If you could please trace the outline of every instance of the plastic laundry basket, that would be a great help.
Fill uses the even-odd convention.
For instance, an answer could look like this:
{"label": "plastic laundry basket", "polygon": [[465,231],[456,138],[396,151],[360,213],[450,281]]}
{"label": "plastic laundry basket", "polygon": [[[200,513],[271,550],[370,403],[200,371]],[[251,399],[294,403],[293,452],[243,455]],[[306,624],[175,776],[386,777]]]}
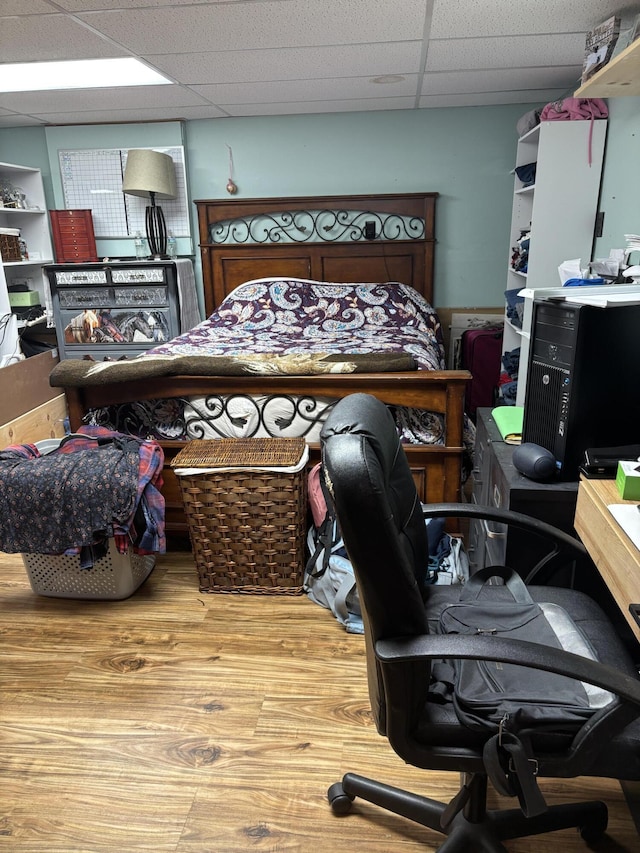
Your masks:
{"label": "plastic laundry basket", "polygon": [[130,550],[127,554],[120,554],[116,548],[114,540],[110,538],[108,553],[88,569],[81,568],[78,556],[35,554],[26,554],[22,555],[31,586],[34,592],[43,596],[82,599],[118,600],[126,598],[133,594],[149,575],[155,564],[155,555],[139,555]]}

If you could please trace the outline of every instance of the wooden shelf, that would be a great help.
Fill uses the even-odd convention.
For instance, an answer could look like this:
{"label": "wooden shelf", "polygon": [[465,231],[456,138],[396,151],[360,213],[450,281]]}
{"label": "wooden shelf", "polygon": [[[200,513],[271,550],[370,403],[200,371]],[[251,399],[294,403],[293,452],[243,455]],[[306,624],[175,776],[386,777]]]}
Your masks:
{"label": "wooden shelf", "polygon": [[622,96],[640,96],[640,38],[638,38],[613,59],[609,63],[575,91],[575,97],[590,97],[604,98]]}

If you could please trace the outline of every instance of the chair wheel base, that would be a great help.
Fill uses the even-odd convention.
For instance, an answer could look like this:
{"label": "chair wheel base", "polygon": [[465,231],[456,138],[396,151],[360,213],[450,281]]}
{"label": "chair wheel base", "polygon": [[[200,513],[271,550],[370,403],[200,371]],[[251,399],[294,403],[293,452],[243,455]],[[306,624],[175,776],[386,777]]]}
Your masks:
{"label": "chair wheel base", "polygon": [[580,837],[587,843],[595,843],[602,839],[606,832],[608,824],[608,810],[606,804],[602,802],[592,803],[593,807],[592,813],[587,821],[578,827]]}
{"label": "chair wheel base", "polygon": [[355,797],[346,793],[341,782],[331,784],[328,790],[327,795],[330,806],[334,815],[347,815],[350,811]]}
{"label": "chair wheel base", "polygon": [[447,836],[438,849],[445,853],[506,853],[506,849],[502,842],[512,838],[527,837],[575,827],[586,844],[597,843],[606,833],[608,822],[608,810],[605,802],[595,801],[550,806],[542,814],[527,818],[520,809],[486,810],[487,777],[483,774],[473,774],[465,781],[469,794],[463,810],[459,811],[447,823],[447,804],[427,798],[348,772],[340,781],[334,783],[327,789],[327,798],[334,815],[343,816],[349,813],[356,797]]}

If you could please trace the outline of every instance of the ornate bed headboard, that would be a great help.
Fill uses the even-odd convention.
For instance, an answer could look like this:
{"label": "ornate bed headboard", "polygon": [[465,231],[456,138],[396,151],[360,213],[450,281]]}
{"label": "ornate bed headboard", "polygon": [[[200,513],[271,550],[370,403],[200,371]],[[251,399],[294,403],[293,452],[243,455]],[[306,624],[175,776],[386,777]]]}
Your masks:
{"label": "ornate bed headboard", "polygon": [[435,205],[438,193],[305,197],[239,200],[197,200],[197,205],[206,315],[211,314],[229,292],[244,282],[263,277],[287,277],[346,283],[396,281],[411,285],[433,305],[433,280],[435,233]]}

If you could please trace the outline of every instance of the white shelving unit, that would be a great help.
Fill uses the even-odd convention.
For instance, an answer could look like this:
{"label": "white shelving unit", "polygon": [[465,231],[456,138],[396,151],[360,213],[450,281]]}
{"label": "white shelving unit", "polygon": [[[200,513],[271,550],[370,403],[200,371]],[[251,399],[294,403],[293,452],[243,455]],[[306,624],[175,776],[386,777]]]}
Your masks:
{"label": "white shelving unit", "polygon": [[[52,323],[51,301],[47,277],[43,273],[43,265],[53,263],[53,251],[47,210],[41,173],[39,169],[0,162],[0,183],[7,181],[25,195],[24,208],[0,207],[0,226],[19,230],[22,238],[26,243],[30,259],[19,261],[1,261],[0,266],[0,318],[11,313],[8,297],[7,287],[18,280],[29,279],[31,288],[40,294],[40,303],[47,312],[43,322]],[[18,351],[19,328],[25,324],[11,315],[6,326],[0,332],[0,366]]]}
{"label": "white shelving unit", "polygon": [[[515,176],[509,248],[506,290],[525,289],[535,291],[541,288],[557,288],[560,284],[558,268],[564,260],[580,258],[582,267],[586,267],[591,259],[605,145],[607,124],[605,120],[588,121],[560,121],[542,122],[518,140],[515,167],[536,163],[535,183],[527,187]],[[532,299],[526,299],[522,329],[514,326],[505,315],[503,355],[520,347],[520,356],[516,404],[524,405],[532,307]],[[531,232],[527,272],[517,272],[510,267],[513,249],[522,231]]]}

